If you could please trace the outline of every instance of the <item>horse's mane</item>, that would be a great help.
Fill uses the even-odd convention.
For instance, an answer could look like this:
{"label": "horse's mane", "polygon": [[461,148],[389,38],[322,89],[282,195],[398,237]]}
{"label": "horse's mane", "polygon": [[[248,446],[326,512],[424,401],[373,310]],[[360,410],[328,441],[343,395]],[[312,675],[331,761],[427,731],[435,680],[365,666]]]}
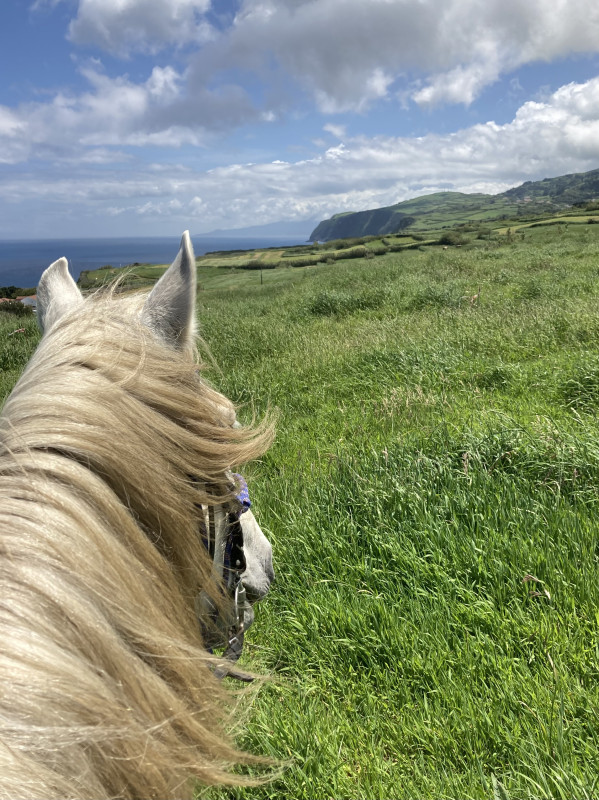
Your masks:
{"label": "horse's mane", "polygon": [[267,426],[234,429],[232,404],[198,377],[198,366],[189,355],[161,342],[139,319],[140,299],[97,295],[86,299],[50,327],[5,406],[0,423],[0,796],[10,798],[166,798],[192,796],[192,776],[205,783],[232,782],[229,766],[244,759],[222,733],[228,714],[223,691],[212,674],[193,611],[193,596],[208,588],[211,565],[198,534],[198,505],[220,503],[232,493],[225,471],[265,452],[271,434]]}

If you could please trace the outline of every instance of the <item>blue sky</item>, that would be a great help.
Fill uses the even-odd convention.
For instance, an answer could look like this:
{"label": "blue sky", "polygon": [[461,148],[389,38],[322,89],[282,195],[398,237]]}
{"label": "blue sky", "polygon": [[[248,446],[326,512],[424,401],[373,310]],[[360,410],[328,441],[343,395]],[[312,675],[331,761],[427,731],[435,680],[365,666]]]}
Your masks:
{"label": "blue sky", "polygon": [[195,233],[288,220],[319,220],[337,212],[381,206],[440,189],[498,192],[524,181],[599,168],[599,3],[592,0],[355,0],[2,0],[0,7],[0,238],[175,235],[188,228]]}

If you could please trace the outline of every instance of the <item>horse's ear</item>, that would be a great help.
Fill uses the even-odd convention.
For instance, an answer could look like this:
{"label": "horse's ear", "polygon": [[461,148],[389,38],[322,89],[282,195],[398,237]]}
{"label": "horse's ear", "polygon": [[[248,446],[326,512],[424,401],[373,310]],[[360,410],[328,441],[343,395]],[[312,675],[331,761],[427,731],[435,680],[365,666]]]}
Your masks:
{"label": "horse's ear", "polygon": [[44,332],[67,312],[81,303],[83,298],[80,291],[68,270],[68,263],[66,258],[60,258],[49,266],[43,273],[37,286],[37,315],[39,327]]}
{"label": "horse's ear", "polygon": [[195,325],[196,277],[196,263],[189,234],[187,230],[182,237],[179,253],[171,265],[153,288],[142,310],[142,321],[168,343],[182,350],[193,340]]}

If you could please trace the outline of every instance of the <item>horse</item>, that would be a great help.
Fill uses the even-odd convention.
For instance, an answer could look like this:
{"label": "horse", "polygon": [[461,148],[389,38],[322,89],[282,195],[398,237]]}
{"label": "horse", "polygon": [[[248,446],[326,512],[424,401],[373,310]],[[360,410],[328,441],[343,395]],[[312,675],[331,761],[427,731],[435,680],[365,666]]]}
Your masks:
{"label": "horse", "polygon": [[[239,485],[230,468],[263,455],[273,438],[270,420],[244,427],[236,422],[234,405],[203,378],[196,345],[196,264],[188,232],[184,233],[177,258],[147,295],[119,292],[115,286],[83,298],[62,257],[42,274],[37,291],[40,343],[5,404],[0,421],[0,795],[11,800],[191,798],[196,786],[244,782],[231,771],[240,764],[257,763],[258,757],[239,751],[226,733],[231,723],[231,695],[217,675],[224,659],[208,651],[206,622],[198,622],[198,611],[209,606],[211,620],[231,615],[231,598],[222,580],[224,565],[206,546],[206,517],[242,520],[247,533],[245,570],[236,584],[253,601],[264,594],[273,575],[270,546],[253,517],[237,514]],[[226,536],[221,531],[217,550],[224,553]],[[249,601],[241,609],[241,616],[249,615]]]}

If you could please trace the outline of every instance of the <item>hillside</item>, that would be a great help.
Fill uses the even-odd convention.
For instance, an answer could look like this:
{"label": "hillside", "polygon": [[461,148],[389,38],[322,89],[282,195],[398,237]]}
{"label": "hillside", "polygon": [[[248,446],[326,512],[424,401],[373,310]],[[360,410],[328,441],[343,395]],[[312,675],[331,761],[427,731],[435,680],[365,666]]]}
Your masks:
{"label": "hillside", "polygon": [[326,241],[338,238],[385,235],[401,232],[408,228],[412,231],[419,232],[467,223],[506,219],[529,218],[546,215],[578,203],[586,203],[599,197],[599,169],[584,173],[572,174],[535,182],[528,182],[498,195],[468,194],[457,192],[440,192],[423,196],[378,209],[338,214],[319,223],[310,236],[310,241]]}
{"label": "hillside", "polygon": [[599,197],[599,168],[585,173],[570,174],[534,182],[527,181],[520,186],[506,191],[502,196],[511,199],[521,201],[540,201],[547,200],[552,204],[571,205],[589,202]]}
{"label": "hillside", "polygon": [[401,211],[397,206],[391,206],[378,209],[336,215],[330,220],[321,222],[309,237],[311,241],[323,241],[336,238],[344,238],[355,236],[384,235],[401,231],[415,222],[415,218]]}

